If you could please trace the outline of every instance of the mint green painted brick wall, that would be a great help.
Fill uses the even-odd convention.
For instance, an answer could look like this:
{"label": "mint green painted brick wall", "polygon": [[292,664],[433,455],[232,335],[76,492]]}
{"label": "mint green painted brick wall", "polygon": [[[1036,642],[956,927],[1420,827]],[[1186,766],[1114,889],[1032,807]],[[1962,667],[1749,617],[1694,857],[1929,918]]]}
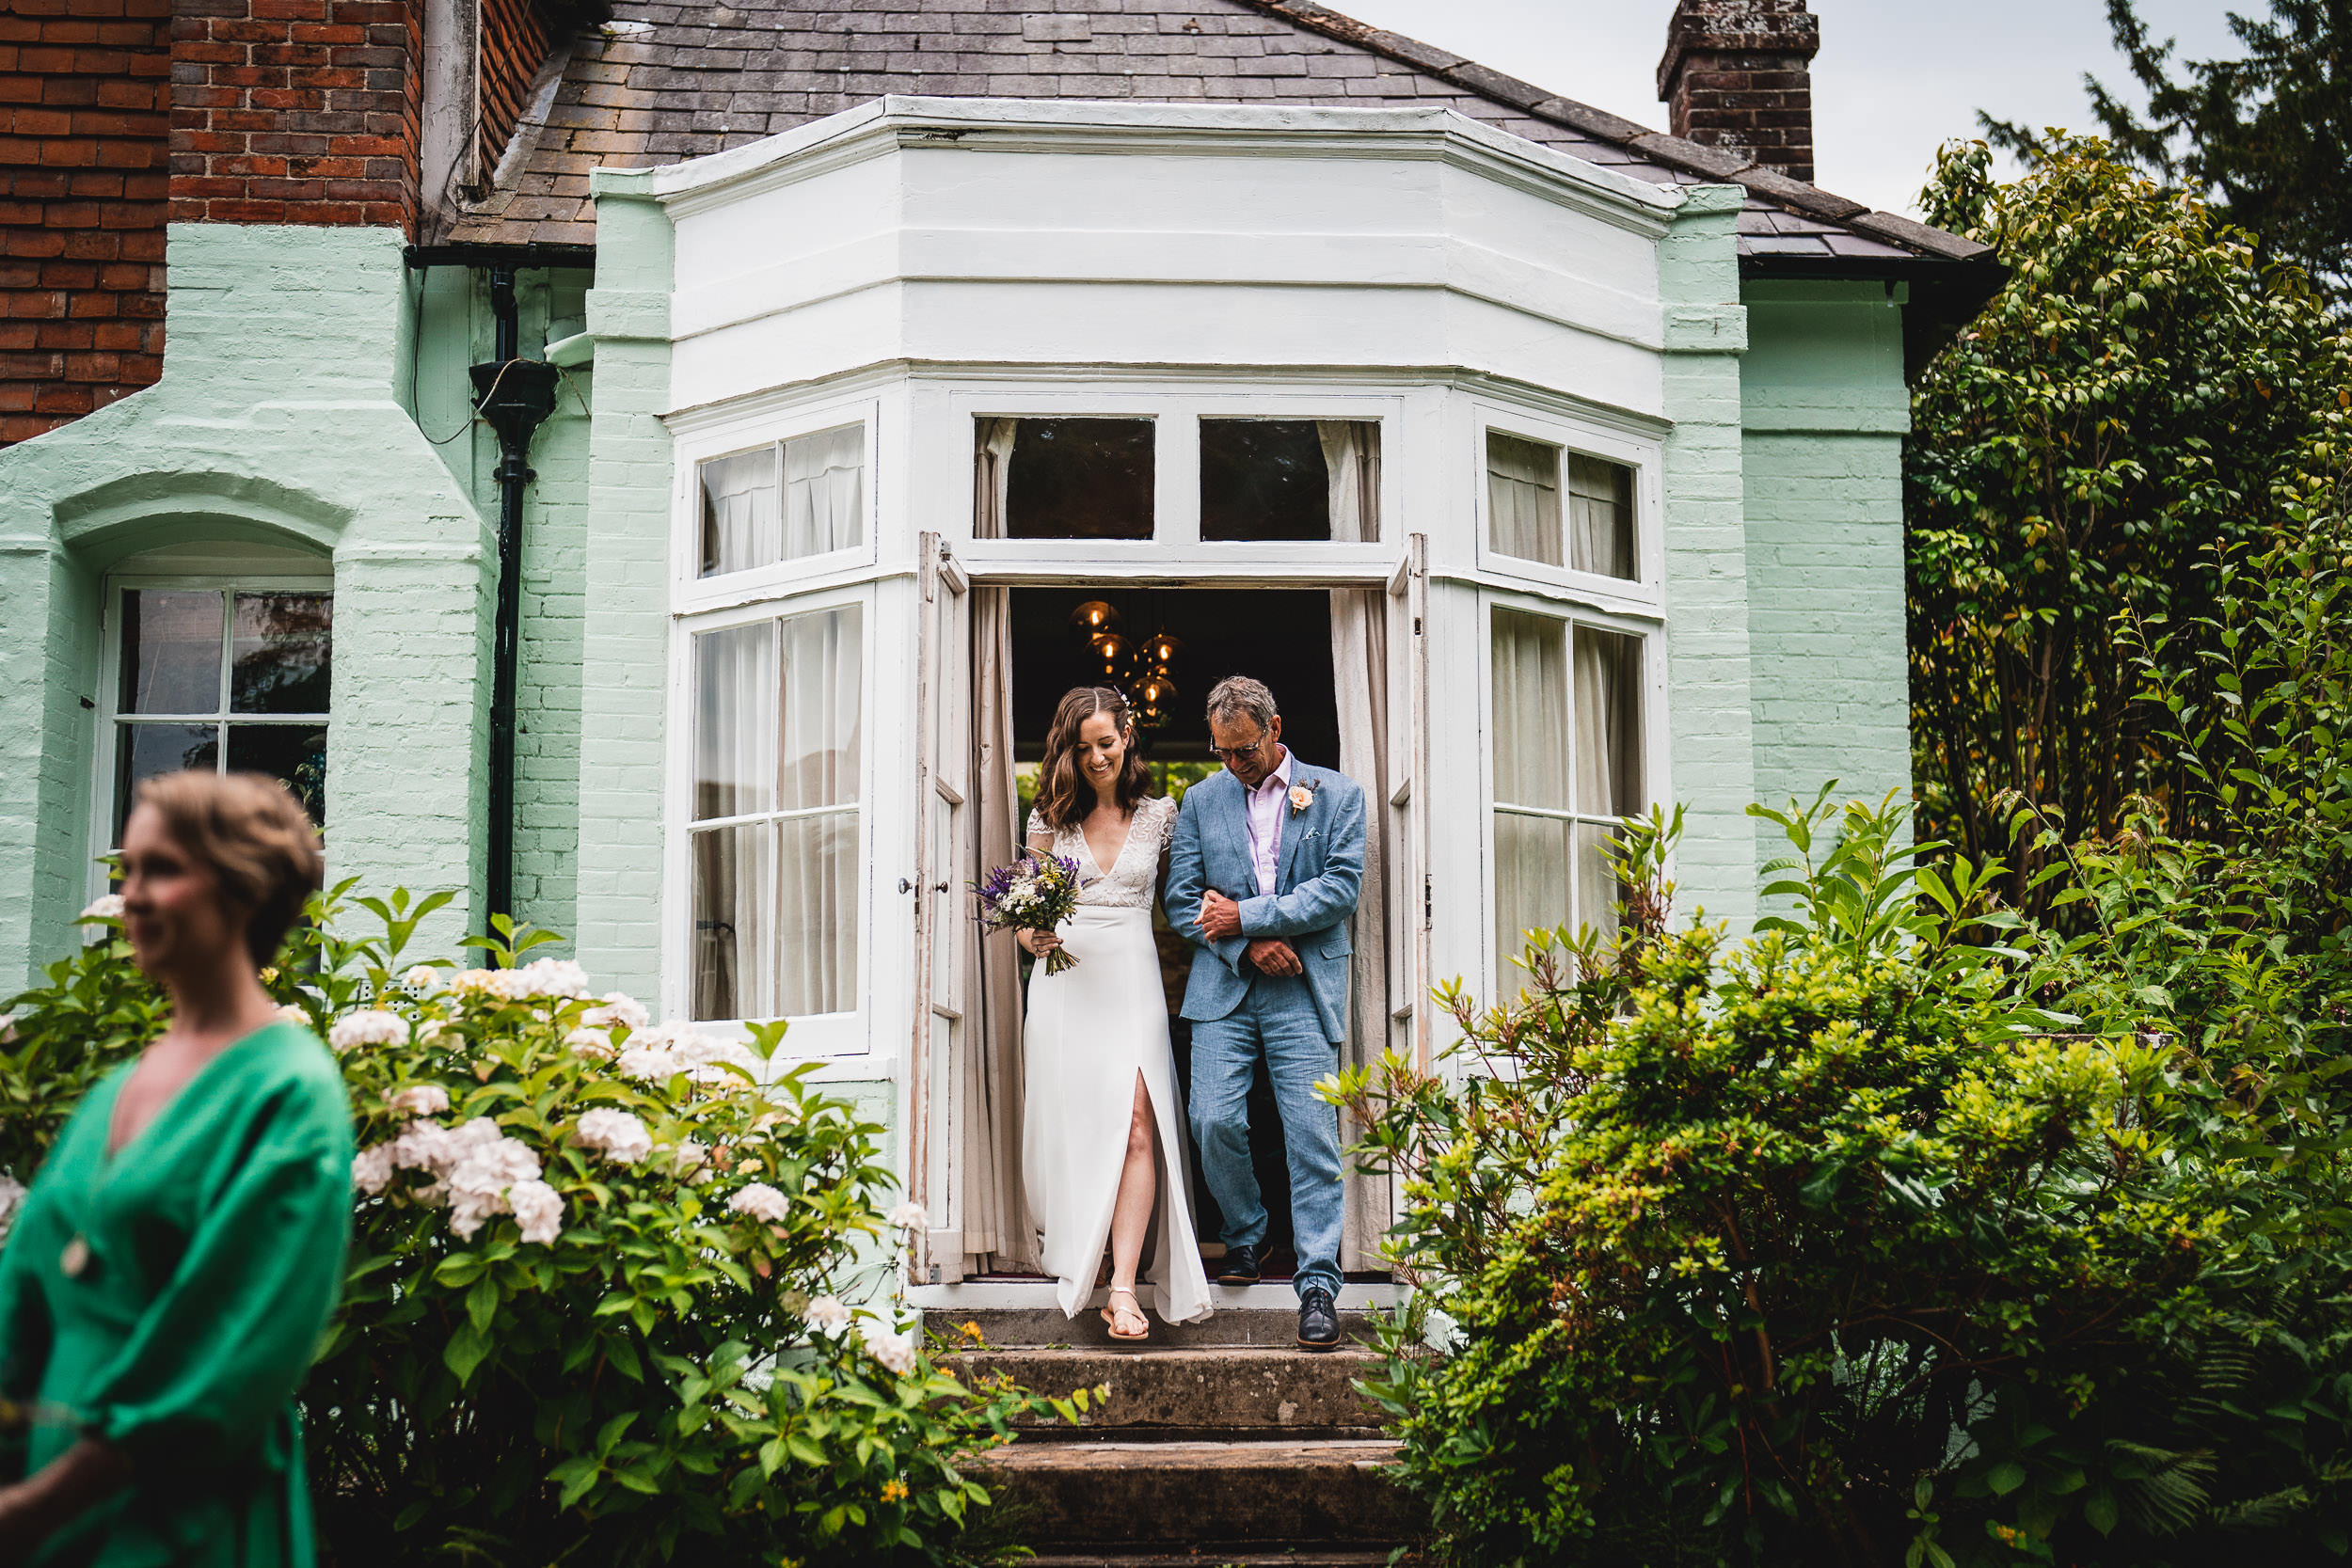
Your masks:
{"label": "mint green painted brick wall", "polygon": [[[1899,307],[1879,283],[1770,283],[1749,284],[1750,347],[1741,364],[1745,434],[1744,484],[1754,679],[1755,776],[1759,797],[1777,804],[1838,780],[1838,797],[1876,800],[1892,788],[1908,798],[1910,783],[1900,445],[1908,424]],[[1768,855],[1785,851],[1777,828],[1758,822],[1759,850]]]}
{"label": "mint green painted brick wall", "polygon": [[[332,557],[339,602],[327,780],[329,869],[362,872],[373,885],[474,886],[477,881],[492,546],[479,512],[412,421],[403,401],[416,319],[397,230],[175,224],[167,232],[170,351],[162,382],[94,415],[0,453],[0,668],[43,671],[44,679],[0,683],[0,888],[32,895],[0,897],[0,990],[76,940],[71,921],[87,892],[94,712],[102,582],[125,555],[164,545],[233,539],[306,546]],[[473,914],[464,898],[429,933],[435,945],[450,942]]]}

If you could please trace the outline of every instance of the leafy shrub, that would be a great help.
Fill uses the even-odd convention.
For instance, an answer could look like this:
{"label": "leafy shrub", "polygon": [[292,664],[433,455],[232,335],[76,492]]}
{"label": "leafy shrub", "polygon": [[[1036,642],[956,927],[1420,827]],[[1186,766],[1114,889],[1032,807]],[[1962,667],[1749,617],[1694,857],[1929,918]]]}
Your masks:
{"label": "leafy shrub", "polygon": [[[880,1129],[810,1085],[806,1067],[755,1082],[784,1026],[755,1028],[755,1050],[648,1021],[629,998],[592,996],[578,964],[525,956],[550,937],[502,930],[496,969],[461,971],[404,963],[416,926],[446,898],[354,898],[381,934],[345,934],[347,883],[326,898],[265,979],[281,1004],[338,1049],[358,1119],[355,1233],[345,1300],[302,1395],[323,1546],[334,1563],[408,1562],[438,1550],[496,1561],[639,1564],[683,1554],[725,1561],[949,1560],[964,1554],[989,1494],[961,1469],[968,1458],[1008,1439],[1009,1419],[1047,1406],[1004,1382],[970,1386],[952,1378],[889,1302],[852,1307],[839,1298],[863,1272],[890,1270],[889,1243],[922,1217],[909,1206],[883,1215]],[[88,1084],[161,1030],[165,1005],[132,964],[117,919],[86,915],[101,939],[50,968],[47,984],[15,999],[14,1038],[0,1056],[0,1171],[24,1176]]]}
{"label": "leafy shrub", "polygon": [[[2056,1034],[2022,981],[2039,939],[1984,903],[1998,863],[1923,863],[1895,806],[1830,808],[1774,812],[1796,849],[1771,889],[1791,907],[1739,943],[1706,925],[1672,929],[1662,866],[1676,830],[1657,819],[1631,838],[1624,927],[1613,935],[1553,933],[1530,953],[1526,992],[1486,1012],[1450,990],[1465,1053],[1500,1070],[1450,1085],[1392,1058],[1338,1087],[1370,1130],[1359,1155],[1402,1173],[1406,1216],[1392,1245],[1418,1295],[1385,1329],[1387,1365],[1372,1389],[1404,1443],[1401,1479],[1429,1500],[1441,1551],[1458,1562],[1967,1564],[2238,1561],[2256,1541],[2296,1561],[2344,1544],[2330,1510],[2352,1468],[2341,1242],[2283,1316],[2279,1249],[2313,1235],[2240,1204],[2254,1168],[2183,1158],[2203,1101],[2194,1056],[2161,1036]],[[1451,1321],[1449,1354],[1418,1353],[1429,1309]]]}

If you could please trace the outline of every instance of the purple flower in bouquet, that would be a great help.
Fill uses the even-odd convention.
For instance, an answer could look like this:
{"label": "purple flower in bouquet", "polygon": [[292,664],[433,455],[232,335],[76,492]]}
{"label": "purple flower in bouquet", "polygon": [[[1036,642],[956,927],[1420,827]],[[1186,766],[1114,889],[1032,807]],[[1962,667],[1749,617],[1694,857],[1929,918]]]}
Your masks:
{"label": "purple flower in bouquet", "polygon": [[[1014,863],[993,869],[975,888],[980,908],[978,917],[985,930],[1028,930],[1050,934],[1074,912],[1081,886],[1077,861],[1031,851]],[[1046,973],[1052,975],[1075,966],[1078,960],[1059,946],[1044,957]]]}

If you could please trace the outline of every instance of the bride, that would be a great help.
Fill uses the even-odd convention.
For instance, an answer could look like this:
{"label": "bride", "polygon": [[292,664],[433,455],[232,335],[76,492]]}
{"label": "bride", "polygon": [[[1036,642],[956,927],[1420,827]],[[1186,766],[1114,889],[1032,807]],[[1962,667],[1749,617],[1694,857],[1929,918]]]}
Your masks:
{"label": "bride", "polygon": [[1077,862],[1083,885],[1074,915],[1057,933],[1019,932],[1020,944],[1040,958],[1063,945],[1078,964],[1056,975],[1035,968],[1027,990],[1024,1176],[1044,1267],[1057,1277],[1059,1304],[1073,1318],[1091,1293],[1107,1234],[1112,1257],[1111,1289],[1102,1314],[1115,1339],[1145,1339],[1150,1330],[1136,1293],[1138,1265],[1156,1213],[1156,1240],[1151,1271],[1154,1307],[1166,1323],[1205,1320],[1212,1310],[1189,1208],[1165,1000],[1152,923],[1176,816],[1174,800],[1146,797],[1150,773],[1132,745],[1135,731],[1125,697],[1111,688],[1078,688],[1062,697],[1051,726],[1026,834],[1030,847]]}

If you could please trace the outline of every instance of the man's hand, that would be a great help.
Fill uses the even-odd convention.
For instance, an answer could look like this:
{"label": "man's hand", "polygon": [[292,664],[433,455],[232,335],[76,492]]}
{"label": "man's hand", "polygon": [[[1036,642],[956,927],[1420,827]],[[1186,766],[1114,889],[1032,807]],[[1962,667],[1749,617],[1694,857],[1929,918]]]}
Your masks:
{"label": "man's hand", "polygon": [[1245,952],[1246,958],[1263,973],[1272,975],[1295,975],[1303,974],[1303,965],[1294,950],[1285,941],[1267,938],[1251,941]]}
{"label": "man's hand", "polygon": [[1213,889],[1205,892],[1196,923],[1204,941],[1218,941],[1242,935],[1238,903]]}

